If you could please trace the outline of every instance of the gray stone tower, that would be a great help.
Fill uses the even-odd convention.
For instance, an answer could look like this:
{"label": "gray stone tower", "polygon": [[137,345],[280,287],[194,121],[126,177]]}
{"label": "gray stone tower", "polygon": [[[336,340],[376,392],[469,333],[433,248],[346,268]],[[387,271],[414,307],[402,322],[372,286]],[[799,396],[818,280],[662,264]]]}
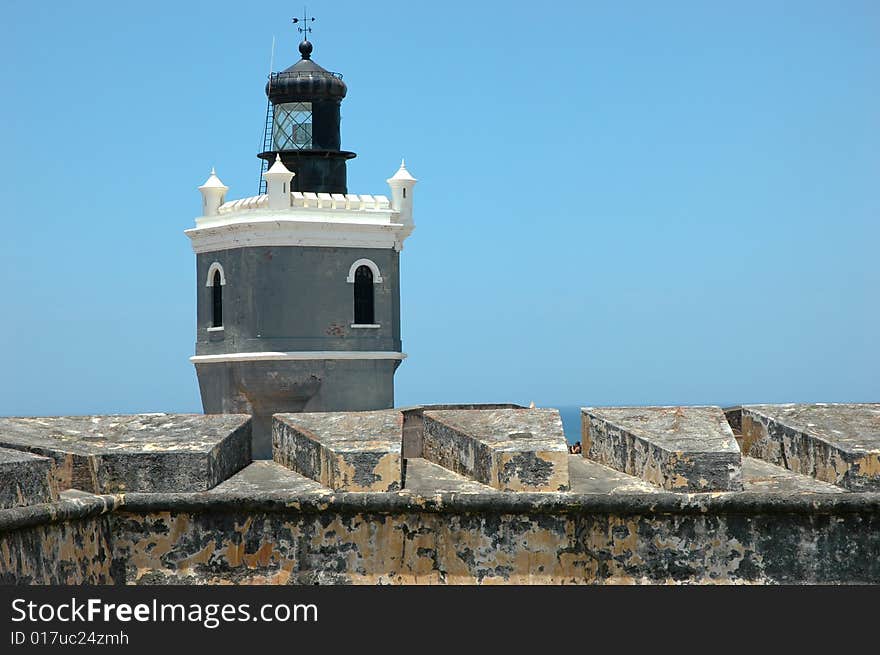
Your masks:
{"label": "gray stone tower", "polygon": [[271,148],[258,156],[273,163],[263,174],[265,193],[228,202],[227,189],[213,171],[202,187],[202,214],[187,232],[196,256],[197,320],[196,354],[193,358],[205,413],[248,413],[253,415],[253,455],[258,458],[271,457],[271,415],[280,412],[367,410],[390,408],[394,403],[393,375],[404,357],[400,337],[399,253],[414,228],[412,213],[413,178],[403,165],[388,181],[391,196],[347,194],[345,164],[355,154],[340,150],[339,107],[347,89],[339,77],[311,61],[312,45],[306,40],[300,46],[302,60],[284,72],[272,75],[266,91],[270,102]]}

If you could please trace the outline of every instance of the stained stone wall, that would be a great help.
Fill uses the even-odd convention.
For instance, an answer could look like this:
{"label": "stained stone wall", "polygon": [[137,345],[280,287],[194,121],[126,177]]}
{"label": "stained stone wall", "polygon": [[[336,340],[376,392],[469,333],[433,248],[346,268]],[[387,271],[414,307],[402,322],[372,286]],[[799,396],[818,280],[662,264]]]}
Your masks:
{"label": "stained stone wall", "polygon": [[247,416],[225,415],[211,416],[155,413],[126,416],[97,416],[0,418],[0,447],[6,451],[38,454],[53,462],[53,483],[61,490],[72,488],[98,493],[126,492],[197,491],[210,489],[251,462],[250,420]]}
{"label": "stained stone wall", "polygon": [[113,545],[110,525],[107,514],[118,503],[115,497],[104,497],[74,491],[61,493],[61,499],[55,503],[16,508],[0,512],[0,584],[110,584],[123,581],[114,578],[111,572]]}
{"label": "stained stone wall", "polygon": [[781,466],[854,491],[880,491],[880,404],[819,404],[805,405],[789,404],[785,405],[751,405],[740,408],[744,452]]}
{"label": "stained stone wall", "polygon": [[403,415],[395,410],[356,412],[293,414],[276,414],[273,432],[273,452],[275,461],[336,491],[397,491],[402,487],[401,438],[403,427]]}
{"label": "stained stone wall", "polygon": [[560,416],[557,410],[541,409],[480,409],[476,410],[432,410],[424,412],[423,457],[443,467],[501,491],[566,491],[569,487],[568,454]]}
{"label": "stained stone wall", "polygon": [[[71,488],[45,499],[42,486],[25,485],[33,494],[16,496],[20,504],[0,510],[0,582],[34,584],[258,583],[267,584],[717,583],[722,584],[813,583],[880,583],[880,492],[853,490],[852,478],[869,475],[871,469],[861,463],[880,454],[874,435],[878,405],[851,406],[746,406],[739,410],[731,434],[715,423],[719,408],[662,408],[590,412],[591,416],[651,444],[701,460],[701,453],[727,452],[731,437],[742,439],[744,451],[737,460],[739,489],[707,492],[671,491],[650,467],[625,470],[627,462],[610,460],[618,469],[581,455],[567,455],[553,466],[567,469],[566,491],[507,491],[484,484],[467,465],[457,472],[423,457],[402,457],[399,487],[391,491],[335,491],[322,482],[319,469],[294,470],[288,460],[254,462],[195,489],[167,491],[157,484],[146,491],[92,493]],[[238,454],[247,417],[168,417],[156,420],[112,418],[106,431],[101,420],[86,422],[95,427],[86,441],[96,447],[96,430],[103,435],[102,455],[116,449],[135,459],[167,456],[169,464],[191,439]],[[407,425],[391,413],[314,415],[296,426],[301,434],[334,450],[374,448],[377,435],[383,449],[398,453]],[[466,415],[446,415],[458,431],[499,447],[520,447],[527,437],[510,438],[509,416],[522,416],[516,435],[535,434],[542,449],[555,442],[556,418],[546,410],[482,410]],[[54,462],[53,480],[65,480],[66,454],[84,446],[68,419],[8,422],[0,419],[0,441],[22,454],[40,448],[48,459],[24,457],[22,462]],[[853,456],[827,481],[821,467],[804,466],[806,445],[832,440]],[[144,443],[163,446],[138,454]],[[504,428],[498,435],[484,431],[496,424]],[[705,475],[699,467],[678,474]],[[71,483],[84,476],[66,476]]]}
{"label": "stained stone wall", "polygon": [[583,448],[586,457],[608,466],[643,479],[671,491],[733,491],[742,489],[741,453],[732,430],[720,407],[611,407],[607,408],[586,408],[582,410]]}
{"label": "stained stone wall", "polygon": [[751,583],[880,583],[880,496],[854,501],[850,495],[807,498],[680,496],[665,493],[649,500],[638,495],[628,498],[541,493],[520,496],[407,498],[382,494],[338,494],[318,500],[304,496],[242,498],[191,496],[126,497],[126,504],[107,517],[57,523],[0,533],[1,579],[7,582],[150,584],[154,583],[343,584],[444,584]]}
{"label": "stained stone wall", "polygon": [[52,460],[27,452],[0,448],[0,510],[40,503],[52,502],[58,499],[58,491],[52,471]]}

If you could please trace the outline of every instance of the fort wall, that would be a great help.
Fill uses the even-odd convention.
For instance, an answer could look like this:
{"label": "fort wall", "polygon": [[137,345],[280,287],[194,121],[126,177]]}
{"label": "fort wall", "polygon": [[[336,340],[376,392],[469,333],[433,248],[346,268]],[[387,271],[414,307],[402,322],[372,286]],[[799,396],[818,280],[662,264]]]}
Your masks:
{"label": "fort wall", "polygon": [[[812,441],[844,431],[830,426],[860,425],[859,452],[846,457],[858,469],[835,484],[804,472],[786,455],[793,470],[744,454],[736,463],[743,489],[705,492],[673,491],[647,466],[641,478],[576,454],[568,455],[567,477],[561,485],[555,458],[551,484],[564,490],[512,491],[495,488],[422,457],[402,457],[401,488],[390,491],[336,491],[296,469],[295,459],[253,462],[240,444],[247,417],[179,417],[85,420],[76,430],[92,449],[79,451],[84,461],[112,461],[113,450],[132,466],[111,479],[99,477],[90,491],[66,488],[49,503],[35,490],[36,501],[0,510],[0,582],[31,584],[509,584],[675,584],[686,583],[753,584],[880,583],[880,492],[849,490],[853,476],[867,477],[876,404],[822,409],[797,412],[825,430],[811,435]],[[630,411],[583,410],[589,421],[612,421],[628,445],[638,439],[688,460],[690,450],[676,450],[676,439],[698,454],[715,443],[727,454],[730,435],[741,441],[736,417],[758,410],[733,410],[731,424],[719,425],[708,408],[640,408]],[[535,453],[530,465],[553,448],[552,410],[470,408],[423,411],[443,419],[490,451]],[[213,463],[212,454],[222,451],[228,477],[209,489],[171,493],[134,475],[141,449],[154,455],[160,441],[169,457],[175,454],[174,438],[200,425],[201,445],[189,458],[193,474]],[[405,433],[404,421],[379,421],[370,412],[314,415],[297,425],[298,438],[318,441],[345,457],[378,448],[388,453],[389,425]],[[53,450],[53,439],[70,447],[65,435],[46,426],[74,426],[73,418],[59,419],[0,419],[4,445],[16,451]],[[790,409],[761,405],[761,414],[786,427],[768,434],[783,446],[808,442],[787,419]],[[706,458],[693,458],[702,465],[677,469],[676,475],[702,475]],[[355,456],[353,474],[366,475],[371,458]],[[102,425],[103,446],[83,426]],[[425,430],[417,441],[429,441],[423,455],[432,452],[432,430]],[[275,419],[288,430],[296,414]],[[148,424],[163,434],[141,435]],[[486,432],[488,426],[503,426],[503,434]],[[134,481],[145,488],[120,490]],[[138,425],[139,442],[129,432]],[[843,438],[836,448],[851,448]]]}
{"label": "fort wall", "polygon": [[0,582],[47,584],[204,584],[227,583],[268,584],[414,584],[779,583],[880,583],[880,494],[829,496],[821,499],[763,494],[612,496],[545,494],[507,497],[445,494],[430,499],[344,492],[318,500],[309,495],[281,494],[243,497],[233,494],[208,498],[197,494],[112,496],[100,498],[59,520],[6,522],[0,534]]}

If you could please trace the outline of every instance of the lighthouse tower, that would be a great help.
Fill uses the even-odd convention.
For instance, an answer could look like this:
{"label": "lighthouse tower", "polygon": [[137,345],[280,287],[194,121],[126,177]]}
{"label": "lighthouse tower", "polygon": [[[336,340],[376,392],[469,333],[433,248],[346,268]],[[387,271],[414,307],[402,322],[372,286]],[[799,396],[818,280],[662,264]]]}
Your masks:
{"label": "lighthouse tower", "polygon": [[285,71],[271,75],[266,90],[270,105],[267,146],[258,156],[265,161],[260,195],[227,201],[227,188],[213,170],[202,187],[202,214],[186,232],[196,255],[197,329],[194,362],[205,413],[248,413],[253,415],[253,456],[259,458],[271,457],[271,415],[278,412],[349,411],[389,408],[394,404],[393,374],[405,356],[401,349],[399,253],[414,227],[411,211],[415,181],[403,164],[388,181],[391,196],[347,193],[346,163],[356,155],[340,149],[340,105],[348,90],[339,75],[323,69],[312,60],[313,45],[305,39],[299,46],[301,59]]}

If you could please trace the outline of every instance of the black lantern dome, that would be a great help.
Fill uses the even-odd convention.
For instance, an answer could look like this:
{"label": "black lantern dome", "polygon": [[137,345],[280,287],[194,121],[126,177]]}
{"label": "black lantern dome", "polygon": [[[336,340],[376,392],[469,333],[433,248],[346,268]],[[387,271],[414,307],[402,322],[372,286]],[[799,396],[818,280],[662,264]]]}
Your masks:
{"label": "black lantern dome", "polygon": [[334,193],[347,193],[347,180],[346,161],[357,156],[352,152],[341,150],[340,119],[341,103],[347,92],[347,88],[340,74],[328,71],[310,59],[314,47],[307,39],[299,44],[301,60],[280,73],[272,73],[265,89],[269,101],[263,151],[257,156],[263,160],[262,171],[279,156],[285,167],[295,174],[291,184],[291,191]]}
{"label": "black lantern dome", "polygon": [[296,64],[277,74],[273,74],[266,86],[266,94],[273,103],[279,103],[300,100],[329,99],[336,99],[340,100],[346,96],[347,88],[339,74],[330,72],[311,60],[312,44],[307,39],[300,43],[299,48],[302,58]]}

